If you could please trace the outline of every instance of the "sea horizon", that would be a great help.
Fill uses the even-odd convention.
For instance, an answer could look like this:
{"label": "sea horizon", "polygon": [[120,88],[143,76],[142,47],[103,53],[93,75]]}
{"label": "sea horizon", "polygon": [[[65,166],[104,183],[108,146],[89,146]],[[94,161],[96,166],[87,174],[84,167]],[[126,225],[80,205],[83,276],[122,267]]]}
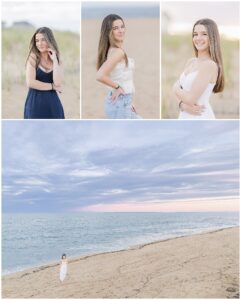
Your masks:
{"label": "sea horizon", "polygon": [[104,212],[82,212],[78,213],[3,213],[2,220],[2,276],[31,268],[47,265],[60,260],[62,253],[66,253],[68,257],[72,259],[76,257],[123,250],[133,246],[142,245],[174,238],[208,232],[233,227],[239,226],[239,212],[173,212],[169,213],[161,212],[139,212],[135,213],[131,212],[120,212],[116,213]]}
{"label": "sea horizon", "polygon": [[117,14],[124,18],[124,19],[129,18],[160,18],[160,8],[159,3],[155,2],[150,2],[147,4],[143,2],[138,3],[134,2],[113,3],[109,2],[82,2],[81,16],[82,20],[93,19],[103,19],[106,15],[111,14]]}

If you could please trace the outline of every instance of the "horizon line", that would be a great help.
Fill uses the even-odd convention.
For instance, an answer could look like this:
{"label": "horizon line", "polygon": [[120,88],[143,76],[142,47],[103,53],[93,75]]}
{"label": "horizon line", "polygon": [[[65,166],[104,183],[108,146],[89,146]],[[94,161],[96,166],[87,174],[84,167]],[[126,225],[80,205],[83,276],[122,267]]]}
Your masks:
{"label": "horizon line", "polygon": [[139,214],[148,213],[159,213],[164,214],[171,213],[239,213],[240,211],[241,210],[225,211],[226,210],[220,211],[221,210],[213,211],[172,211],[167,211],[163,212],[159,211],[145,211],[147,212],[141,211],[89,211],[85,210],[87,211],[70,211],[62,212],[64,211],[52,212],[9,212],[2,212],[2,214],[64,214],[72,214],[89,213],[93,214],[98,213],[141,213]]}

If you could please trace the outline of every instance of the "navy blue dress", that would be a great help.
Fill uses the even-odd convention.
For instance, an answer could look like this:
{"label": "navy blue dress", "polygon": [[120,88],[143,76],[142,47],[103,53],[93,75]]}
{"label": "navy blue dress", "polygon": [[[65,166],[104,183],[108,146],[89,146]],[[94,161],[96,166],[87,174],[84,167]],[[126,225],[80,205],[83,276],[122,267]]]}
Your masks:
{"label": "navy blue dress", "polygon": [[[65,119],[64,114],[63,107],[56,91],[55,90],[43,91],[38,90],[30,88],[27,97],[25,104],[24,115],[24,119]],[[53,71],[47,73],[38,67],[36,71],[36,80],[47,83],[53,83]]]}

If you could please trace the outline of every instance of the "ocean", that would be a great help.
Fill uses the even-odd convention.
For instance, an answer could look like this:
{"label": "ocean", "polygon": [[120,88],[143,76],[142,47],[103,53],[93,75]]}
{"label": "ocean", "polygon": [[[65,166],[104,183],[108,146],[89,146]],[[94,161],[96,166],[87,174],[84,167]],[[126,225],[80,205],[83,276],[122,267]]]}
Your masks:
{"label": "ocean", "polygon": [[121,16],[124,20],[127,18],[159,18],[160,14],[159,2],[101,2],[83,1],[81,7],[81,19],[102,19],[109,14],[116,14]]}
{"label": "ocean", "polygon": [[120,250],[132,246],[175,237],[183,236],[225,228],[239,226],[239,213],[75,213],[71,214],[2,214],[2,274],[6,274],[14,272],[60,260],[62,254],[66,253],[68,257],[74,257],[82,255]]}

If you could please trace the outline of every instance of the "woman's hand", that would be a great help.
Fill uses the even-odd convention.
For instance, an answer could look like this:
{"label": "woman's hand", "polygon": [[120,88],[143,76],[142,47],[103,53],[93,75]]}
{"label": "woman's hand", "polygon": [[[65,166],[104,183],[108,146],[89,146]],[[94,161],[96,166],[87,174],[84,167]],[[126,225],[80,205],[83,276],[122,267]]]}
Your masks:
{"label": "woman's hand", "polygon": [[201,105],[193,104],[187,104],[182,102],[180,107],[182,111],[184,111],[190,114],[200,116],[205,110],[205,106]]}
{"label": "woman's hand", "polygon": [[113,103],[117,101],[117,100],[120,95],[124,95],[125,94],[124,90],[120,87],[119,88],[114,91],[116,92],[112,92],[112,94],[111,99]]}
{"label": "woman's hand", "polygon": [[57,86],[58,85],[53,84],[53,90],[54,90],[59,93],[62,93],[62,86],[61,85]]}
{"label": "woman's hand", "polygon": [[48,54],[52,61],[56,61],[57,59],[56,51],[51,48],[48,48]]}
{"label": "woman's hand", "polygon": [[132,105],[131,110],[135,113],[137,114],[135,107]]}

